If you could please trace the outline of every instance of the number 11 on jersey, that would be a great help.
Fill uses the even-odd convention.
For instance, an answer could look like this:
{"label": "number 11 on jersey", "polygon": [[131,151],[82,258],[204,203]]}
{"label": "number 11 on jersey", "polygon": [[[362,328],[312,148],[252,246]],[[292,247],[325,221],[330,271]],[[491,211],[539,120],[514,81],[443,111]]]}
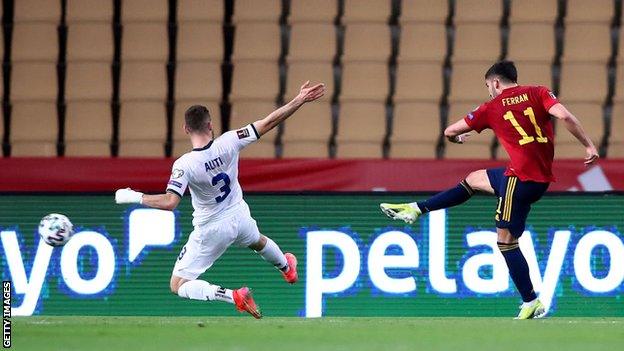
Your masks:
{"label": "number 11 on jersey", "polygon": [[529,118],[535,129],[535,133],[537,134],[537,137],[529,136],[525,130],[520,125],[514,116],[512,111],[507,111],[504,116],[503,116],[505,120],[509,120],[514,127],[523,138],[517,141],[520,145],[524,145],[532,142],[536,140],[539,143],[547,143],[548,139],[542,135],[541,128],[538,126],[534,112],[532,108],[533,107],[529,107],[523,111],[523,114]]}

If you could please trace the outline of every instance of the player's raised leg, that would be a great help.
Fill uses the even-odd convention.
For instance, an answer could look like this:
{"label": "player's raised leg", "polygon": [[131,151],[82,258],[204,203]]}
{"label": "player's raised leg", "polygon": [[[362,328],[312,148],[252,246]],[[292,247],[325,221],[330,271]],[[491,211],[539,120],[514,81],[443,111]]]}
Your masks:
{"label": "player's raised leg", "polygon": [[467,201],[478,191],[489,193],[495,193],[489,182],[486,170],[478,170],[471,173],[456,186],[445,191],[439,193],[424,201],[401,204],[394,204],[384,203],[380,204],[381,210],[389,217],[393,219],[399,219],[411,224],[420,216],[429,212],[445,208],[456,206]]}
{"label": "player's raised leg", "polygon": [[293,284],[298,281],[297,266],[297,260],[294,254],[290,253],[283,253],[277,244],[270,238],[260,234],[259,240],[248,247],[258,253],[263,259],[272,264],[281,272],[286,282]]}

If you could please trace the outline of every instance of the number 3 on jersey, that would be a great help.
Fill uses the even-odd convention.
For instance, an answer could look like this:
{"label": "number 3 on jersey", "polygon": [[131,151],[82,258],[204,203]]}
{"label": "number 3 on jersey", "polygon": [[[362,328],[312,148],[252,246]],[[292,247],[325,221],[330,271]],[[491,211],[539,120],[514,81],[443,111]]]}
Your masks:
{"label": "number 3 on jersey", "polygon": [[229,176],[225,173],[220,173],[218,174],[212,178],[212,185],[215,186],[221,181],[223,181],[224,185],[219,188],[219,189],[223,194],[215,198],[216,202],[219,203],[225,200],[229,194],[230,194],[231,190],[229,186],[230,184],[230,180]]}
{"label": "number 3 on jersey", "polygon": [[511,111],[507,111],[504,116],[504,120],[509,120],[514,127],[523,138],[517,141],[520,145],[524,145],[532,142],[536,140],[539,143],[547,143],[548,139],[542,135],[541,129],[538,125],[532,107],[529,107],[523,111],[523,114],[529,118],[535,129],[537,137],[529,136],[525,130],[520,125]]}

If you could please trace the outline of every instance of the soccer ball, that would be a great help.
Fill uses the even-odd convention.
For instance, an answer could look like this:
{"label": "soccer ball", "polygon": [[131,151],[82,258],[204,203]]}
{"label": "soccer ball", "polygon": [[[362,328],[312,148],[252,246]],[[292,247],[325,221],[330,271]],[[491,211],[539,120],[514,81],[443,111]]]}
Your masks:
{"label": "soccer ball", "polygon": [[57,246],[61,246],[68,242],[74,232],[73,229],[73,225],[69,219],[69,218],[61,214],[52,213],[41,219],[38,230],[42,240],[47,244],[55,247]]}

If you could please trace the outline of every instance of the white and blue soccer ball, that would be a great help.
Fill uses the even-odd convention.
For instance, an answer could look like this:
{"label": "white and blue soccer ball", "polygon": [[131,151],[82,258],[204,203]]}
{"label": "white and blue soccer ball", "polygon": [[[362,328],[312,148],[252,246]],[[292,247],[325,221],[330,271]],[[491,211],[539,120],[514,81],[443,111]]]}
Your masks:
{"label": "white and blue soccer ball", "polygon": [[38,230],[42,240],[47,244],[53,246],[62,246],[69,241],[74,232],[73,225],[67,216],[55,213],[51,213],[41,219]]}

